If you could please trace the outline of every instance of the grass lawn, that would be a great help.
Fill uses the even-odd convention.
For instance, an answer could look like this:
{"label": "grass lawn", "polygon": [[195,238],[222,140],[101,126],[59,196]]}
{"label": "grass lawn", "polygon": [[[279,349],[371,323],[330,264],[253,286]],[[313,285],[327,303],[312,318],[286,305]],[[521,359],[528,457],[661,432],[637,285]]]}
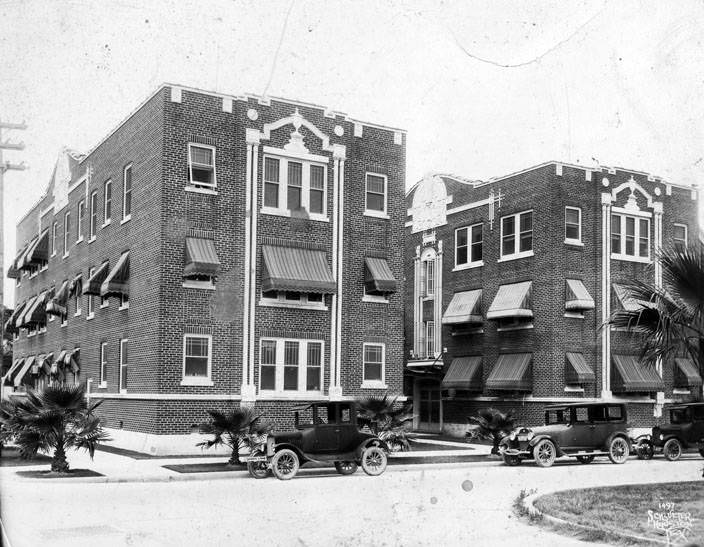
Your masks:
{"label": "grass lawn", "polygon": [[[535,506],[546,514],[569,521],[598,528],[607,532],[614,531],[632,534],[648,538],[664,540],[666,535],[649,524],[648,511],[664,514],[670,512],[690,512],[692,525],[691,530],[685,532],[688,541],[697,541],[704,537],[704,481],[688,482],[618,486],[565,491],[540,497],[536,501]],[[660,506],[665,503],[671,503],[675,506]]]}

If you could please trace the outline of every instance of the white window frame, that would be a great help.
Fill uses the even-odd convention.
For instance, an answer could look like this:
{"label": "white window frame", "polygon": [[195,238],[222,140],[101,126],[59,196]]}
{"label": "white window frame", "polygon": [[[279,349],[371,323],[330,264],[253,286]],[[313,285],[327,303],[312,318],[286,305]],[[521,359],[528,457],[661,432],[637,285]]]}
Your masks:
{"label": "white window frame", "polygon": [[85,199],[83,199],[78,202],[77,207],[77,220],[76,224],[77,228],[77,234],[76,243],[80,243],[84,240],[83,233],[83,223],[82,216],[81,212],[85,213]]}
{"label": "white window frame", "polygon": [[[386,356],[386,344],[377,342],[364,342],[362,349],[362,381],[361,388],[376,389],[387,389],[385,374]],[[381,347],[382,351],[381,372],[381,381],[377,380],[368,380],[364,377],[365,373],[365,367],[366,363],[365,359],[366,349],[369,346],[376,346]]]}
{"label": "white window frame", "polygon": [[119,311],[129,309],[129,295],[126,295],[121,293],[120,296],[120,304],[118,308]]}
{"label": "white window frame", "polygon": [[52,225],[52,252],[51,256],[53,257],[56,256],[57,252],[56,248],[57,244],[58,230],[58,222],[54,221]]}
{"label": "white window frame", "polygon": [[70,242],[70,211],[67,211],[64,215],[64,249],[63,256],[64,258],[69,256],[70,248],[69,246]]}
{"label": "white window frame", "polygon": [[[583,246],[582,237],[582,209],[578,207],[570,206],[565,206],[564,221],[564,230],[565,234],[564,243],[569,244]],[[578,233],[578,238],[567,238],[567,226],[568,228],[567,214],[568,210],[577,211],[578,215],[578,221],[577,225]],[[569,223],[570,226],[574,226],[575,224]]]}
{"label": "white window frame", "polygon": [[[103,191],[103,196],[104,200],[103,205],[103,217],[104,221],[101,228],[103,228],[111,224],[112,216],[112,180],[108,179],[104,184]],[[108,203],[110,206],[110,216],[108,216]],[[108,199],[108,190],[109,188],[110,199]]]}
{"label": "white window frame", "polygon": [[[86,317],[87,320],[92,319],[95,315],[95,306],[94,297],[92,294],[88,294],[88,313]],[[87,279],[90,279],[94,273],[96,268],[92,266],[89,270]]]}
{"label": "white window frame", "polygon": [[[216,159],[216,148],[217,147],[200,143],[188,142],[188,163],[189,185],[193,187],[200,187],[215,190],[217,186]],[[208,165],[195,162],[192,161],[191,152],[191,148],[201,148],[210,150],[212,153],[212,165]],[[207,183],[193,180],[192,171],[193,166],[204,168],[212,168],[212,183]]]}
{"label": "white window frame", "polygon": [[107,388],[107,367],[108,363],[107,356],[107,342],[103,341],[100,346],[99,381],[99,388]]}
{"label": "white window frame", "polygon": [[[327,208],[328,188],[328,169],[327,158],[315,156],[308,159],[301,157],[289,156],[269,152],[264,154],[262,162],[262,201],[261,214],[291,217],[292,213],[288,206],[288,166],[289,162],[302,164],[301,185],[301,208],[305,210],[310,220],[321,221],[325,222],[329,221]],[[266,172],[265,165],[267,159],[277,160],[279,164],[278,199],[277,207],[265,206],[264,199],[266,183],[265,178]],[[310,170],[311,166],[323,167],[323,213],[315,213],[310,211]]]}
{"label": "white window frame", "polygon": [[300,295],[300,300],[296,301],[286,299],[286,292],[297,292],[295,291],[277,291],[277,298],[271,298],[265,295],[263,290],[260,297],[259,305],[266,307],[277,307],[303,309],[320,310],[329,310],[325,303],[325,295],[322,295],[321,302],[309,301],[308,297],[308,293],[296,293]]}
{"label": "white window frame", "polygon": [[435,320],[425,321],[425,344],[426,356],[429,358],[435,358],[437,353],[437,341],[435,338]]}
{"label": "white window frame", "polygon": [[74,297],[75,308],[76,310],[74,314],[74,317],[80,316],[82,313],[82,291],[80,291],[76,290]]}
{"label": "white window frame", "polygon": [[[133,179],[132,162],[123,168],[123,172],[122,213],[122,219],[121,223],[127,222],[131,219],[132,201],[132,197],[133,193],[132,191]],[[128,171],[130,174],[130,187],[129,191],[130,201],[130,210],[128,214],[126,210],[126,205],[127,201],[126,198],[128,193],[126,184],[127,180],[127,175]]]}
{"label": "white window frame", "polygon": [[[213,386],[212,377],[212,359],[213,355],[212,346],[212,335],[208,334],[202,334],[188,333],[183,335],[182,356],[182,379],[180,384],[183,386]],[[186,354],[187,340],[190,338],[208,339],[208,345],[207,376],[190,376],[186,375]]]}
{"label": "white window frame", "polygon": [[[652,242],[651,235],[651,216],[648,214],[638,214],[626,213],[613,209],[609,221],[611,223],[614,217],[618,217],[620,226],[620,253],[613,253],[611,248],[612,242],[612,237],[609,238],[609,249],[611,258],[617,260],[645,263],[651,263],[651,248]],[[626,223],[628,218],[634,219],[634,255],[626,254]],[[645,220],[648,225],[647,231],[648,233],[648,252],[647,256],[640,256],[640,220]],[[612,224],[609,225],[611,231]]]}
{"label": "white window frame", "polygon": [[[504,216],[500,218],[500,257],[496,262],[501,262],[534,256],[534,245],[535,241],[534,234],[535,233],[534,226],[533,210],[529,209],[513,214]],[[519,251],[520,247],[520,237],[522,232],[520,230],[520,216],[528,213],[531,213],[531,249],[526,251]],[[513,252],[504,254],[503,244],[504,238],[504,219],[514,217],[514,245]]]}
{"label": "white window frame", "polygon": [[[483,256],[483,222],[470,225],[455,229],[455,247],[454,258],[455,262],[453,271],[468,269],[482,266],[484,265]],[[467,235],[467,262],[463,263],[458,263],[458,235],[460,231],[465,231]],[[473,260],[472,244],[472,231],[478,227],[481,231],[481,239],[480,243],[482,250],[482,259],[477,260]]]}
{"label": "white window frame", "polygon": [[100,309],[106,308],[109,307],[109,297],[105,296],[100,296]]}
{"label": "white window frame", "polygon": [[[680,244],[680,243],[684,245],[684,249],[688,247],[688,225],[681,223],[673,223],[673,235],[672,240],[675,245]],[[679,227],[680,228],[684,228],[684,240],[675,237],[674,229]]]}
{"label": "white window frame", "polygon": [[[373,172],[365,172],[364,205],[364,215],[374,217],[388,219],[388,178],[385,174]],[[367,208],[367,194],[369,193],[368,186],[369,175],[376,177],[384,178],[384,206],[383,211],[380,211]],[[374,192],[372,193],[376,194],[378,193]]]}
{"label": "white window frame", "polygon": [[[120,393],[127,393],[127,389],[126,384],[123,389],[123,381],[125,370],[128,366],[128,362],[125,362],[124,355],[125,357],[125,348],[129,340],[128,337],[124,339],[120,339],[119,344],[119,367],[118,388]],[[129,358],[129,349],[127,352]]]}
{"label": "white window frame", "polygon": [[98,195],[98,191],[96,190],[91,193],[90,197],[89,224],[89,242],[93,242],[96,238],[98,227],[98,201],[97,203]]}
{"label": "white window frame", "polygon": [[[258,378],[258,391],[261,397],[290,398],[303,398],[322,394],[325,367],[325,341],[321,339],[302,339],[271,337],[262,337],[259,341]],[[275,364],[266,366],[275,366],[275,390],[262,390],[261,385],[261,365],[262,346],[264,341],[273,341],[276,345],[276,353]],[[283,390],[284,381],[285,351],[286,342],[293,342],[298,343],[298,390]],[[309,343],[316,343],[321,345],[320,376],[319,380],[320,390],[306,391],[307,381],[308,364],[307,360]]]}

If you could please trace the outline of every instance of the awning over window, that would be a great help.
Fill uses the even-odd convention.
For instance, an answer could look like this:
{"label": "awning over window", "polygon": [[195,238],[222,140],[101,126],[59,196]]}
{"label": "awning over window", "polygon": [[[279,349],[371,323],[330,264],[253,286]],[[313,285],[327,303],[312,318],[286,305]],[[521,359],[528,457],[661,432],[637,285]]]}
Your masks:
{"label": "awning over window", "polygon": [[31,307],[29,304],[22,320],[22,325],[29,326],[38,325],[42,325],[46,323],[46,305],[48,298],[49,291],[45,290],[36,297],[32,302]]}
{"label": "awning over window", "polygon": [[618,302],[624,311],[638,311],[645,307],[648,307],[649,303],[645,301],[636,299],[630,296],[628,289],[624,285],[613,283],[612,286]]}
{"label": "awning over window", "polygon": [[26,264],[30,264],[35,266],[46,263],[49,258],[49,231],[45,229],[30,249],[27,254],[25,261]]}
{"label": "awning over window", "polygon": [[29,316],[29,313],[37,300],[39,296],[35,296],[27,300],[25,305],[21,313],[19,314],[15,323],[16,327],[23,328],[29,326],[27,320]]}
{"label": "awning over window", "polygon": [[697,367],[693,360],[688,358],[675,358],[675,365],[674,386],[682,388],[694,388],[701,387],[703,383],[703,380]]}
{"label": "awning over window", "polygon": [[187,237],[185,244],[185,262],[183,274],[184,277],[199,276],[213,276],[217,275],[220,266],[220,262],[216,252],[214,240],[205,238]]}
{"label": "awning over window", "polygon": [[595,308],[595,304],[593,299],[581,280],[571,279],[566,279],[566,296],[565,309],[568,311],[575,311],[590,310]]}
{"label": "awning over window", "polygon": [[71,372],[75,374],[79,372],[80,368],[80,349],[73,349],[75,350],[67,351],[63,360],[65,367],[70,368]]}
{"label": "awning over window", "polygon": [[533,313],[531,307],[532,281],[526,281],[518,283],[505,285],[501,285],[487,313],[487,319],[518,318],[533,318]]}
{"label": "awning over window", "polygon": [[27,258],[29,253],[31,252],[38,240],[38,236],[35,236],[25,248],[23,252],[18,256],[17,263],[17,269],[20,270],[28,269],[32,266],[28,262]]}
{"label": "awning over window", "polygon": [[65,279],[59,289],[49,301],[46,307],[46,313],[52,315],[59,316],[63,316],[67,314],[67,308],[66,308],[68,296],[68,281]]}
{"label": "awning over window", "polygon": [[5,385],[11,385],[13,376],[20,369],[23,364],[25,360],[24,358],[19,358],[14,360],[12,365],[8,371],[3,378]]}
{"label": "awning over window", "polygon": [[262,246],[263,261],[262,284],[262,291],[286,291],[331,294],[336,293],[336,284],[328,265],[324,251],[280,246]]}
{"label": "awning over window", "polygon": [[449,325],[471,323],[482,323],[483,319],[481,311],[481,305],[482,289],[459,292],[454,294],[442,318],[442,324]]}
{"label": "awning over window", "polygon": [[449,388],[474,391],[482,391],[483,387],[482,366],[482,356],[468,356],[453,359],[441,383],[442,388]]}
{"label": "awning over window", "polygon": [[9,278],[15,279],[19,279],[21,274],[20,270],[18,268],[18,263],[21,257],[26,253],[27,248],[25,245],[15,258],[8,269],[7,276]]}
{"label": "awning over window", "polygon": [[91,295],[100,296],[100,292],[103,281],[105,280],[109,272],[109,262],[105,262],[95,270],[92,276],[91,275],[83,287],[82,294],[85,295]]}
{"label": "awning over window", "polygon": [[585,357],[582,353],[571,352],[567,352],[565,360],[565,384],[592,384],[596,382],[594,370],[587,364]]}
{"label": "awning over window", "polygon": [[532,391],[532,373],[531,369],[532,353],[520,353],[518,354],[500,354],[498,359],[486,383],[487,388],[495,390],[510,391]]}
{"label": "awning over window", "polygon": [[23,314],[26,305],[26,301],[17,305],[6,321],[4,327],[7,332],[14,332],[17,328],[16,326],[18,318]]}
{"label": "awning over window", "polygon": [[124,252],[116,264],[109,273],[101,285],[100,294],[102,297],[128,295],[128,286],[130,270],[129,252]]}
{"label": "awning over window", "polygon": [[35,362],[35,356],[31,356],[26,358],[22,366],[19,370],[15,375],[13,381],[14,386],[17,387],[21,386],[25,377],[25,376]]}
{"label": "awning over window", "polygon": [[82,274],[78,274],[73,278],[69,284],[69,296],[74,296],[77,294],[82,294]]}
{"label": "awning over window", "polygon": [[396,292],[396,281],[386,259],[370,257],[365,257],[365,289],[368,294],[386,294]]}
{"label": "awning over window", "polygon": [[[50,375],[51,367],[53,359],[53,353],[47,353],[49,354],[39,356],[35,365],[33,366],[32,371],[33,374],[37,374]],[[35,366],[37,371],[35,373]]]}
{"label": "awning over window", "polygon": [[641,364],[635,356],[627,355],[619,355],[613,354],[612,361],[614,365],[612,368],[612,391],[617,393],[622,392],[651,392],[664,391],[664,385],[662,379],[658,374],[654,367]]}

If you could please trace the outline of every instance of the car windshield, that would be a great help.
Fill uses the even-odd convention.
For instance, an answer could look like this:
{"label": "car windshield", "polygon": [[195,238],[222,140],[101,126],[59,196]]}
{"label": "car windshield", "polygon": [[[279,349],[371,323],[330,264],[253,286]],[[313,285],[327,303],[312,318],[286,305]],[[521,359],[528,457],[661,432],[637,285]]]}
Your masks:
{"label": "car windshield", "polygon": [[689,417],[689,408],[677,408],[675,409],[671,409],[670,414],[670,422],[673,424],[678,424],[687,423],[691,421]]}
{"label": "car windshield", "polygon": [[568,422],[569,413],[568,409],[560,408],[562,409],[550,409],[545,412],[545,424],[547,425],[559,423],[564,423]]}

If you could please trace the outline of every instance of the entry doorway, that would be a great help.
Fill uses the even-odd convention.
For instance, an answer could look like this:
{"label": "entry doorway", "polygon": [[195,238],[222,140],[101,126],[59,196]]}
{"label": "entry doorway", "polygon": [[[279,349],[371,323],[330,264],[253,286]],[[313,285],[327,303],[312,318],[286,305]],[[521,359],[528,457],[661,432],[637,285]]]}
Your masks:
{"label": "entry doorway", "polygon": [[416,416],[416,429],[420,431],[438,433],[442,431],[442,400],[440,387],[436,385],[417,385],[417,397],[414,398],[417,402],[414,409]]}

